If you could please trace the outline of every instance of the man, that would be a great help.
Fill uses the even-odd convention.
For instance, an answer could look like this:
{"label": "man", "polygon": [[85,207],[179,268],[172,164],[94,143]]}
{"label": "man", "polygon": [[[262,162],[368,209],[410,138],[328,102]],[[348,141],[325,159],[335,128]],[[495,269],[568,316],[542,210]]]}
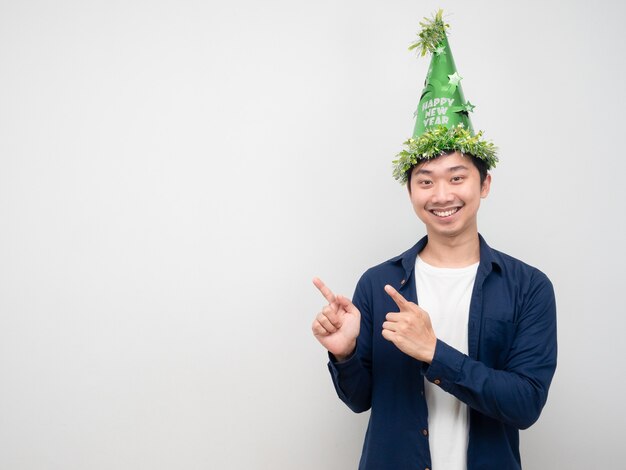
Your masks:
{"label": "man", "polygon": [[[434,56],[420,104],[414,136],[396,162],[395,177],[406,183],[414,210],[426,228],[427,236],[404,253],[368,270],[360,279],[352,301],[334,293],[317,277],[313,282],[328,302],[312,323],[313,334],[330,353],[329,369],[338,395],[355,413],[372,409],[359,468],[382,470],[422,469],[433,470],[520,469],[519,431],[535,423],[546,401],[548,390],[556,365],[556,319],[554,293],[549,279],[540,271],[489,247],[478,232],[477,215],[481,199],[488,196],[491,182],[489,170],[496,162],[494,147],[473,133],[467,112],[450,111],[446,125],[430,123],[431,109],[443,102],[450,109],[455,101],[466,106],[458,81],[440,13],[425,25],[417,45],[430,41],[429,47],[441,53]],[[436,79],[444,56],[446,60],[448,84]]]}

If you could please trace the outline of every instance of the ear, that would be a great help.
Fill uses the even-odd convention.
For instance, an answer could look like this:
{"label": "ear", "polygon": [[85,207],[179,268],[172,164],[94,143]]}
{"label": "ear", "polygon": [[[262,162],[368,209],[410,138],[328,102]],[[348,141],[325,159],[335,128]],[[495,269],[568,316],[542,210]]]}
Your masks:
{"label": "ear", "polygon": [[481,198],[486,198],[488,195],[490,190],[491,180],[491,174],[488,173],[482,185],[481,190]]}

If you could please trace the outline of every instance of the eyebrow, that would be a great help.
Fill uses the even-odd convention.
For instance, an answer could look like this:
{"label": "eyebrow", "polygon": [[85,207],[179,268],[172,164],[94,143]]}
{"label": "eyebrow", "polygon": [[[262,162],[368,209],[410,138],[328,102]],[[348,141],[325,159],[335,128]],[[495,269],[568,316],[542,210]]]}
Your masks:
{"label": "eyebrow", "polygon": [[[469,168],[464,165],[456,165],[458,166],[451,167],[446,170],[449,173],[451,173],[462,170],[469,170],[467,169]],[[424,174],[429,175],[433,173],[431,170],[420,168],[414,173],[417,174]]]}
{"label": "eyebrow", "polygon": [[467,169],[469,168],[464,165],[460,165],[452,167],[447,170],[449,172],[454,172],[462,170],[469,170]]}

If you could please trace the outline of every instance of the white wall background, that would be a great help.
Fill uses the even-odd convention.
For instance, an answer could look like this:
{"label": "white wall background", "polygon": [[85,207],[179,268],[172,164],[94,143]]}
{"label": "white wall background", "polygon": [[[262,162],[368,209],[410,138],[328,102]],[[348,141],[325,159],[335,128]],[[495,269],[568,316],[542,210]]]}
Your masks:
{"label": "white wall background", "polygon": [[625,317],[624,296],[626,168],[624,152],[625,3],[618,1],[456,1],[290,0],[0,1],[0,6],[0,469],[356,469],[367,415],[354,415],[335,397],[325,364],[325,353],[310,334],[310,322],[324,302],[309,280],[317,274],[337,291],[350,295],[360,274],[367,268],[403,251],[424,233],[403,190],[391,177],[391,160],[413,128],[413,114],[429,62],[406,52],[422,18],[442,6],[449,15],[451,44],[467,98],[477,105],[473,123],[502,149],[490,196],[481,209],[481,231],[491,245],[539,267],[552,278],[558,295],[560,363],[542,419],[521,437],[525,469],[623,468]]}

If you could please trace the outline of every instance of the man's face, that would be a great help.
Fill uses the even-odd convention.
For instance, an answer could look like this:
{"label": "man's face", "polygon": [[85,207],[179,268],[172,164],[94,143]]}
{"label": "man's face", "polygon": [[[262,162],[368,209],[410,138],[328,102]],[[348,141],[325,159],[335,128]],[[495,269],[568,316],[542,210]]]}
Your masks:
{"label": "man's face", "polygon": [[413,169],[410,186],[410,198],[416,214],[426,226],[429,236],[439,236],[453,237],[468,233],[477,232],[477,213],[481,199],[487,196],[490,188],[491,176],[488,174],[481,187],[479,171],[469,157],[465,157],[459,151],[449,155],[444,155],[417,166]]}

